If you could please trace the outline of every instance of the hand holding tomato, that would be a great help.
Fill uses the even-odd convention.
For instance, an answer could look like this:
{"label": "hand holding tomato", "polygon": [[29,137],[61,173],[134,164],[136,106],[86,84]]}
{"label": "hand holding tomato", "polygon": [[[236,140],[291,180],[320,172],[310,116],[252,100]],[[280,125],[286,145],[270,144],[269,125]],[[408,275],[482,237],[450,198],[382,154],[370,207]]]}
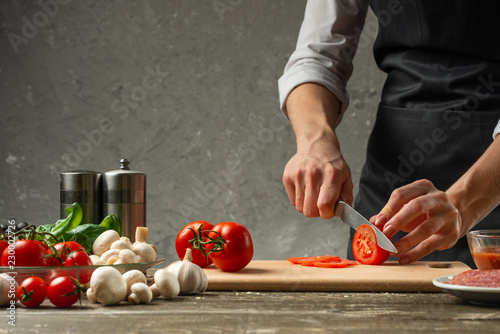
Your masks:
{"label": "hand holding tomato", "polygon": [[459,212],[445,192],[438,190],[429,180],[419,180],[410,184],[394,190],[388,202],[379,214],[375,224],[383,227],[383,233],[390,238],[400,231],[409,232],[395,244],[399,252],[394,256],[400,256],[399,263],[404,264],[414,262],[436,250],[442,250],[450,248],[456,243],[459,238],[467,232],[464,226]]}

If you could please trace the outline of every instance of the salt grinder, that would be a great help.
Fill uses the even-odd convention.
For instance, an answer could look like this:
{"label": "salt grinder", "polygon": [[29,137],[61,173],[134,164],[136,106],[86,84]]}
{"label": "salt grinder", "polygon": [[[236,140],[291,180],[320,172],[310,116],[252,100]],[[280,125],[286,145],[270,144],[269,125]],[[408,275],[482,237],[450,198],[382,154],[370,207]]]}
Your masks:
{"label": "salt grinder", "polygon": [[116,215],[121,223],[122,229],[122,235],[127,237],[133,241],[137,227],[146,227],[146,176],[144,172],[130,170],[129,166],[130,162],[126,159],[120,159],[120,169],[104,173],[103,178],[103,217],[112,214]]}
{"label": "salt grinder", "polygon": [[73,203],[77,202],[82,209],[83,216],[82,219],[82,224],[90,223],[99,224],[102,220],[102,207],[101,202],[102,184],[102,175],[100,172],[80,170],[68,171],[60,173],[60,215],[61,219],[67,218],[66,209],[72,206]]}

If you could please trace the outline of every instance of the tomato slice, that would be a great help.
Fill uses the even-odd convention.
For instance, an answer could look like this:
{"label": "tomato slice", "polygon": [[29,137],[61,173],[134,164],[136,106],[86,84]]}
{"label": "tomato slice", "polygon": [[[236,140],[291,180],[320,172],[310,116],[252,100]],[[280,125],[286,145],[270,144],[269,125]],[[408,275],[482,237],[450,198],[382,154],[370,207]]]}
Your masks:
{"label": "tomato slice", "polygon": [[327,260],[338,259],[339,257],[338,256],[328,255],[321,255],[321,256],[301,257],[295,257],[287,258],[287,262],[288,261],[295,264],[299,264],[307,266],[312,266],[312,263]]}
{"label": "tomato slice", "polygon": [[330,260],[317,262],[313,262],[313,265],[317,267],[336,268],[341,268],[346,267],[351,264],[350,263],[351,261],[347,259],[341,259],[339,258],[335,260]]}
{"label": "tomato slice", "polygon": [[377,240],[376,235],[374,231],[371,226],[367,224],[363,224],[357,228],[353,240],[352,246],[354,258],[360,263],[364,264],[373,265],[381,264],[387,260],[389,256],[389,252],[383,249],[377,245]]}

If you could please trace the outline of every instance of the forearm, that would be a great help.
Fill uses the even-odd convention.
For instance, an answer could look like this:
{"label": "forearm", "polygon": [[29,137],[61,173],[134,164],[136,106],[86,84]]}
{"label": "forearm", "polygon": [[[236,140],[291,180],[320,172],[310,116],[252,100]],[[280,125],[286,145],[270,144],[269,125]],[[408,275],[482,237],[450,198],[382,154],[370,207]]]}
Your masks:
{"label": "forearm", "polygon": [[290,94],[286,102],[286,111],[294,132],[296,136],[298,149],[310,142],[320,139],[328,139],[337,142],[337,138],[335,134],[335,127],[339,120],[340,116],[340,106],[336,97],[327,89],[320,85],[312,83],[306,83],[295,88]]}
{"label": "forearm", "polygon": [[471,168],[451,187],[446,191],[451,201],[459,211],[462,222],[461,235],[464,235],[496,207],[500,204],[500,136],[499,136]]}

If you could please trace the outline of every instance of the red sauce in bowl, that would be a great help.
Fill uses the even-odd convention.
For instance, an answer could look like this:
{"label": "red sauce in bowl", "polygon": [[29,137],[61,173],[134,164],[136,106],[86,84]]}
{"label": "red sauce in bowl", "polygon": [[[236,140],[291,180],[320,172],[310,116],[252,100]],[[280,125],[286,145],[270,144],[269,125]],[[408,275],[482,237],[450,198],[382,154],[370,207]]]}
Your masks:
{"label": "red sauce in bowl", "polygon": [[500,269],[500,249],[496,248],[483,248],[477,252],[473,252],[472,255],[474,261],[479,270],[483,270],[496,269]]}

